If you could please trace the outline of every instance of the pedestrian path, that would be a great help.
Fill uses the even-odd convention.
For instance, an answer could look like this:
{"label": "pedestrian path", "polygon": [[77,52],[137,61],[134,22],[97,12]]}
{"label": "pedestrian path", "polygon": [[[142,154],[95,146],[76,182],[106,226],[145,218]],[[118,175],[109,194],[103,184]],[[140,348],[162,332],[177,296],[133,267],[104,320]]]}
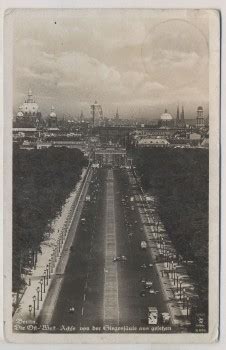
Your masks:
{"label": "pedestrian path", "polygon": [[116,243],[115,220],[114,195],[113,170],[109,170],[107,177],[106,205],[106,224],[105,247],[105,265],[104,272],[105,270],[104,293],[104,325],[118,325],[119,321],[119,315],[118,292],[118,283],[117,268],[117,264],[112,262],[115,256],[116,258]]}

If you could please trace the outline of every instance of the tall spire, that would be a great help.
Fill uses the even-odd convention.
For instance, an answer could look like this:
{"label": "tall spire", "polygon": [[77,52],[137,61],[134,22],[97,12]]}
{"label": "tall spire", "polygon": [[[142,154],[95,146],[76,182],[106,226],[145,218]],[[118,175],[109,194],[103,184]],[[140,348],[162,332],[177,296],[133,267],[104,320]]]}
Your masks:
{"label": "tall spire", "polygon": [[31,88],[29,86],[28,92],[27,99],[25,99],[25,102],[32,102],[30,103],[35,102],[34,98],[33,97]]}
{"label": "tall spire", "polygon": [[117,119],[119,119],[119,114],[118,109],[117,107],[116,116],[115,114],[115,119],[119,120]]}
{"label": "tall spire", "polygon": [[81,110],[80,119],[81,123],[84,119],[83,110]]}
{"label": "tall spire", "polygon": [[181,117],[181,121],[185,122],[184,121],[184,107],[182,105]]}
{"label": "tall spire", "polygon": [[176,118],[177,122],[179,121],[180,117],[179,109],[179,105],[178,103],[177,110],[177,114]]}

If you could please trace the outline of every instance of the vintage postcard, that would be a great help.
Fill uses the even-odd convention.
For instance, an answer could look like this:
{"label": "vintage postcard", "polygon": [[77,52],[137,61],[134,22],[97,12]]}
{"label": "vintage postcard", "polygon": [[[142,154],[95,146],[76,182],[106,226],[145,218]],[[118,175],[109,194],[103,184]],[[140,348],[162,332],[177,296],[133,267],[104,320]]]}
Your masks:
{"label": "vintage postcard", "polygon": [[220,17],[218,11],[205,9],[98,9],[13,9],[5,11],[4,80],[5,103],[4,180],[4,307],[5,338],[10,342],[37,343],[59,342],[66,343],[130,342],[141,343],[205,343],[217,341],[219,330],[219,208],[220,32]]}

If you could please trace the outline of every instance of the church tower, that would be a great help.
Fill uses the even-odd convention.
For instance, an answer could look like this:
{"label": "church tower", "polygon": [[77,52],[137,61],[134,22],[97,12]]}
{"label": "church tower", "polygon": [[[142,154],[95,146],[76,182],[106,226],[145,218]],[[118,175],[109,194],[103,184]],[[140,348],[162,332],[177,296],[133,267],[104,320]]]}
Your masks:
{"label": "church tower", "polygon": [[197,109],[196,125],[197,128],[202,127],[205,125],[204,120],[203,107],[201,106],[200,105]]}
{"label": "church tower", "polygon": [[118,121],[119,120],[119,116],[118,107],[117,109],[115,117],[115,120]]}
{"label": "church tower", "polygon": [[84,115],[82,110],[81,109],[80,119],[79,117],[81,123],[82,122],[84,121]]}
{"label": "church tower", "polygon": [[51,109],[48,119],[48,127],[51,128],[57,128],[57,115],[56,115],[54,106],[52,106]]}
{"label": "church tower", "polygon": [[177,107],[176,123],[176,126],[179,126],[180,119],[179,108],[179,104]]}
{"label": "church tower", "polygon": [[184,127],[185,125],[185,121],[184,112],[184,108],[182,105],[181,118],[181,126]]}

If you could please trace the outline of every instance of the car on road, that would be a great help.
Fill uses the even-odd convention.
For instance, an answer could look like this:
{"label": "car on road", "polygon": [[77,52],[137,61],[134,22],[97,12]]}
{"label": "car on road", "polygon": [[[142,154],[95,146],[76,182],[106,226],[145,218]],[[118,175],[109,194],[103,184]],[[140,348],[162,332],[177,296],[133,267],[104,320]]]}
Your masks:
{"label": "car on road", "polygon": [[158,309],[156,307],[150,306],[148,308],[148,324],[155,325],[157,325],[158,321]]}
{"label": "car on road", "polygon": [[145,263],[141,265],[141,268],[147,268],[147,265]]}
{"label": "car on road", "polygon": [[150,289],[153,285],[153,282],[149,280],[147,281],[145,281],[145,287],[146,289]]}
{"label": "car on road", "polygon": [[146,291],[144,290],[143,289],[140,293],[141,298],[142,297],[145,297],[146,295]]}
{"label": "car on road", "polygon": [[69,309],[69,313],[74,313],[75,311],[75,309],[72,305]]}
{"label": "car on road", "polygon": [[86,202],[90,202],[91,200],[91,196],[90,195],[86,195],[86,199],[85,197]]}
{"label": "car on road", "polygon": [[147,247],[147,242],[145,241],[141,241],[141,249],[144,249],[144,251]]}
{"label": "car on road", "polygon": [[162,322],[164,324],[168,324],[170,321],[170,314],[167,312],[163,312],[162,314],[161,312]]}
{"label": "car on road", "polygon": [[113,262],[122,261],[124,262],[127,261],[127,257],[123,255],[122,256],[118,256],[113,258]]}
{"label": "car on road", "polygon": [[155,294],[155,290],[153,289],[149,289],[149,294]]}

